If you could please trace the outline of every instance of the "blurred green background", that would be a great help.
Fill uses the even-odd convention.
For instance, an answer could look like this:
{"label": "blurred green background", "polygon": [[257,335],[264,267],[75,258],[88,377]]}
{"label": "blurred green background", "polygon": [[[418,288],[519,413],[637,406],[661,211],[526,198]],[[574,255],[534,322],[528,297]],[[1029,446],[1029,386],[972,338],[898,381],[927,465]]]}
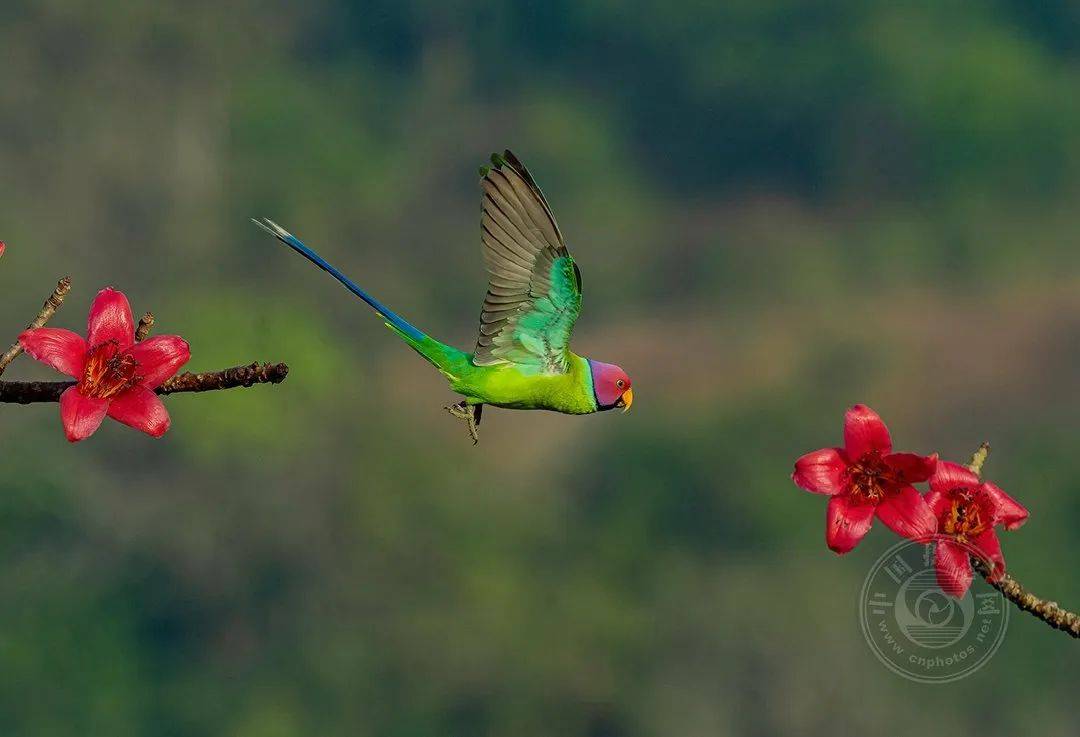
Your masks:
{"label": "blurred green background", "polygon": [[[996,446],[986,472],[1032,510],[1027,527],[1002,539],[1012,573],[1037,592],[1080,607],[1080,380],[1080,10],[1066,2],[747,2],[564,0],[522,3],[409,0],[275,2],[6,0],[0,7],[0,236],[10,247],[0,266],[4,342],[14,339],[61,274],[76,284],[54,326],[80,328],[95,290],[111,283],[192,344],[194,371],[263,359],[290,363],[285,385],[168,399],[174,429],[157,442],[110,422],[87,443],[67,445],[53,405],[0,408],[0,735],[583,737],[884,734],[1078,735],[1076,643],[1017,612],[999,654],[977,674],[947,687],[912,684],[885,670],[863,642],[856,616],[859,585],[893,536],[879,526],[856,552],[839,559],[824,547],[824,500],[795,489],[787,475],[799,453],[839,442],[843,408],[864,401],[885,416],[899,447],[963,460],[984,439]],[[439,376],[397,341],[358,301],[247,222],[251,215],[277,219],[433,336],[470,348],[485,282],[479,250],[477,166],[499,148],[513,147],[544,187],[584,273],[585,305],[574,348],[623,365],[635,379],[635,410],[584,418],[488,410],[477,448],[441,407],[453,399]],[[4,378],[49,378],[50,370],[21,357]]]}

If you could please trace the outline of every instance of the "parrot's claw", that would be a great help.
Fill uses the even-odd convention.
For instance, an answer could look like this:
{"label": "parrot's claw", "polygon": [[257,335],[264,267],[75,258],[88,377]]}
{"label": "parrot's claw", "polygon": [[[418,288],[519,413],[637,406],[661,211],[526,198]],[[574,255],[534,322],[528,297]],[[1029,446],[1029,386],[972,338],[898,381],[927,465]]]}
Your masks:
{"label": "parrot's claw", "polygon": [[444,407],[452,416],[466,421],[470,437],[473,441],[474,445],[478,444],[478,427],[480,423],[482,411],[482,404],[471,405],[464,401],[452,405],[448,405]]}

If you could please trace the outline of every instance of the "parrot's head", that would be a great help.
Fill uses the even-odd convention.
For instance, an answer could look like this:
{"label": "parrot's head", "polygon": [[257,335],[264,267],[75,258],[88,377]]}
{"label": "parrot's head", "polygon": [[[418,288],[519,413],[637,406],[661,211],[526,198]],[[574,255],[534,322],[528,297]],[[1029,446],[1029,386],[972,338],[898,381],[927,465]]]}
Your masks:
{"label": "parrot's head", "polygon": [[589,359],[588,363],[590,367],[595,398],[600,411],[608,410],[616,408],[623,408],[624,412],[630,409],[633,400],[632,383],[625,371],[618,366]]}

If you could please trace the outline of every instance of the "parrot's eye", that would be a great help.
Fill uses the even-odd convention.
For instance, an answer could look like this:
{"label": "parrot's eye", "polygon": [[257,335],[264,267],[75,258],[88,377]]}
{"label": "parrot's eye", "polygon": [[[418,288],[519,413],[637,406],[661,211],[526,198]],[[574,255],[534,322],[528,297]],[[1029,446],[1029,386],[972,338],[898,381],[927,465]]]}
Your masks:
{"label": "parrot's eye", "polygon": [[617,387],[621,389],[625,387],[625,381],[621,379],[620,379],[616,381],[616,383]]}

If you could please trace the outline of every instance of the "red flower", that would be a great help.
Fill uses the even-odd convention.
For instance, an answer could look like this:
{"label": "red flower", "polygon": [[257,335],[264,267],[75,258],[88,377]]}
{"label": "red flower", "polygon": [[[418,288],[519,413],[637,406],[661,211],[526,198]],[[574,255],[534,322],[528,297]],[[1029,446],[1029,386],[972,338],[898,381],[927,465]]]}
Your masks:
{"label": "red flower", "polygon": [[935,554],[935,566],[938,583],[946,594],[961,599],[974,579],[969,555],[978,555],[990,565],[992,578],[998,579],[1005,571],[1005,563],[994,527],[1001,524],[1008,530],[1016,529],[1026,521],[1028,514],[1027,510],[994,484],[981,482],[977,475],[967,468],[951,462],[940,462],[930,481],[931,490],[926,497],[926,501],[937,518],[939,525]]}
{"label": "red flower", "polygon": [[79,381],[64,392],[60,400],[61,419],[69,442],[76,442],[94,434],[106,415],[155,437],[163,435],[169,428],[170,419],[166,409],[154,390],[179,370],[190,358],[190,346],[179,336],[158,336],[135,344],[133,315],[126,296],[110,287],[98,292],[89,312],[87,338],[65,329],[43,328],[27,330],[18,337],[26,352],[36,359]]}
{"label": "red flower", "polygon": [[927,542],[936,530],[937,521],[922,497],[912,484],[925,481],[932,475],[937,461],[937,454],[927,457],[909,453],[893,453],[891,440],[887,427],[874,411],[863,405],[854,405],[845,415],[844,448],[826,448],[804,455],[796,462],[792,480],[804,490],[830,496],[827,512],[826,541],[831,550],[841,554],[852,550],[869,530],[875,515],[894,532],[906,538]]}
{"label": "red flower", "polygon": [[0,241],[0,257],[2,257],[6,249],[6,244],[2,241]]}

